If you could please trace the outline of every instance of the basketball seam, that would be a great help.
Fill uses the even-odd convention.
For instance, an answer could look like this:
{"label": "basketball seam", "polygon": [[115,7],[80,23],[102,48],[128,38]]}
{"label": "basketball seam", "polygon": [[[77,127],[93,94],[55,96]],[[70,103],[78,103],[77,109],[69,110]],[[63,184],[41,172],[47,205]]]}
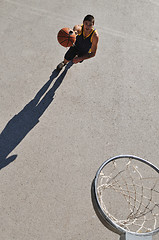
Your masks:
{"label": "basketball seam", "polygon": [[68,36],[58,36],[58,38],[68,38]]}
{"label": "basketball seam", "polygon": [[61,31],[67,34],[68,34],[65,30],[61,29]]}
{"label": "basketball seam", "polygon": [[60,42],[61,43],[65,42],[66,41],[68,40],[66,38],[65,40]]}

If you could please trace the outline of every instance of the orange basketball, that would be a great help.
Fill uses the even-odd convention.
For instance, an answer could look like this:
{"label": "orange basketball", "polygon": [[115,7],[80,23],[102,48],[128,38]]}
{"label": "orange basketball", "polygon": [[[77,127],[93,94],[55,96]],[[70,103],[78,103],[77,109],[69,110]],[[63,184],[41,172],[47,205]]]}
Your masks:
{"label": "orange basketball", "polygon": [[74,31],[72,29],[68,28],[62,28],[58,33],[57,37],[58,41],[61,45],[65,47],[69,47],[73,45],[75,43],[76,39],[76,35]]}

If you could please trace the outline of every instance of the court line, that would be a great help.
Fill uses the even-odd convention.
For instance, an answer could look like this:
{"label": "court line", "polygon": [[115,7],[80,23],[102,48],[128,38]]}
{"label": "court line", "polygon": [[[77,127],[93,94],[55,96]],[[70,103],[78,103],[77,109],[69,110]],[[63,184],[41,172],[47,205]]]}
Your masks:
{"label": "court line", "polygon": [[134,41],[141,41],[147,43],[147,44],[159,47],[159,41],[157,41],[153,40],[140,37],[126,33],[119,31],[109,28],[100,28],[100,27],[97,29],[104,31],[102,32],[106,32],[108,34],[119,37],[126,39],[130,39]]}

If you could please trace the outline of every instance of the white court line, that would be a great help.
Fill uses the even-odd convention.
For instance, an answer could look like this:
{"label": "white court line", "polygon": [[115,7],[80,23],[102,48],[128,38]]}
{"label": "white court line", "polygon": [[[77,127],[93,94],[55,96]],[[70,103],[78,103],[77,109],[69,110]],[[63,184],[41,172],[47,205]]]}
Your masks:
{"label": "white court line", "polygon": [[26,5],[28,4],[24,4],[14,1],[10,0],[6,0],[4,1],[18,6],[25,8],[24,9],[28,8],[26,9],[28,9],[39,12],[40,14],[40,12],[44,13],[48,13],[48,11],[46,11],[46,10],[33,7]]}
{"label": "white court line", "polygon": [[40,8],[33,7],[26,4],[21,3],[11,0],[5,0],[5,2],[7,2],[11,4],[13,4],[22,8],[27,12],[33,13],[33,14],[42,16],[46,16],[50,18],[51,18],[55,17],[56,14],[56,19],[59,21],[64,21],[64,19],[72,19],[72,18],[68,16],[63,16],[62,19],[60,13],[56,12],[49,11],[44,9]]}
{"label": "white court line", "polygon": [[[119,31],[109,28],[103,28],[99,27],[98,29],[100,29],[108,34],[119,37],[126,39],[130,39],[134,41],[141,41],[150,45],[154,46],[159,47],[159,41],[152,40],[136,36],[132,35]],[[29,10],[34,11],[35,14],[40,14],[41,16],[40,11],[44,17],[44,14],[50,17],[53,15],[45,9],[40,9],[33,7],[31,7],[26,4],[22,4],[18,2],[16,2],[12,0],[4,0],[7,2],[13,4],[18,5],[22,7],[26,10],[26,7]],[[159,1],[157,4],[154,0],[150,0],[148,1],[159,6]],[[54,15],[56,14],[55,12]],[[68,19],[68,16],[67,17]]]}
{"label": "white court line", "polygon": [[111,35],[112,35],[126,39],[130,39],[134,41],[141,41],[146,43],[150,45],[159,47],[159,41],[152,40],[136,36],[129,34],[119,31],[108,28],[99,28],[101,27],[97,28],[100,29],[105,32]]}

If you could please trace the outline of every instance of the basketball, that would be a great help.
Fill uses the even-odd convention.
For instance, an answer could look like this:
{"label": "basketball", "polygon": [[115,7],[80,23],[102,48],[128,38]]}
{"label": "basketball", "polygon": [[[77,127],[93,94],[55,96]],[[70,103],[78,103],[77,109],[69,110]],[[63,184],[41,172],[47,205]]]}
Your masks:
{"label": "basketball", "polygon": [[73,45],[75,43],[76,39],[76,35],[74,31],[72,29],[68,28],[62,28],[58,33],[57,38],[58,42],[64,47],[69,47]]}

